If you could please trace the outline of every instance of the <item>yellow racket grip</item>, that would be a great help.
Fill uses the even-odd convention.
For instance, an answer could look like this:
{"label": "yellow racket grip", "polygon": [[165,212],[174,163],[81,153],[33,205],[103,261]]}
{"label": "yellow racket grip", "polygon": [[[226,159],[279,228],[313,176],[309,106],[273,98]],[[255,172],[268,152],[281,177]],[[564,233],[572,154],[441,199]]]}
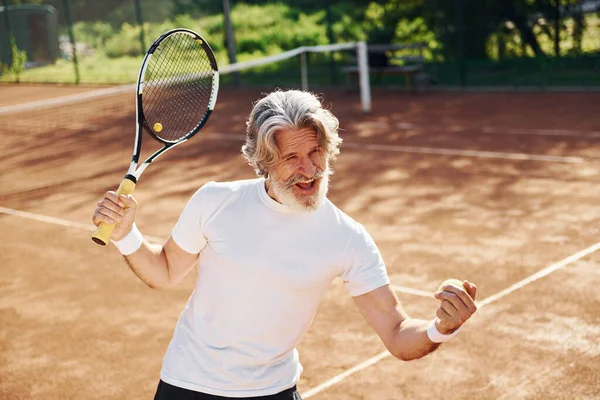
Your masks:
{"label": "yellow racket grip", "polygon": [[[100,245],[107,245],[110,241],[110,237],[116,225],[116,223],[109,224],[101,222],[98,227],[96,231],[92,236],[93,241]],[[127,195],[133,193],[136,185],[136,183],[126,177],[121,183],[119,187],[116,192],[117,196],[122,194]]]}

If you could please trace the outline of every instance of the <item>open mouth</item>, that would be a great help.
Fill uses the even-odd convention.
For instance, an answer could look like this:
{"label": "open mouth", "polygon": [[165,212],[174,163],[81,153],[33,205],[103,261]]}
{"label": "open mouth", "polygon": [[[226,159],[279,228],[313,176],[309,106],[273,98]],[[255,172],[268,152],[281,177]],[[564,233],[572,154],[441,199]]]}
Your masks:
{"label": "open mouth", "polygon": [[301,190],[303,192],[310,192],[314,189],[316,185],[316,181],[314,180],[312,180],[308,182],[299,182],[294,185],[295,186]]}

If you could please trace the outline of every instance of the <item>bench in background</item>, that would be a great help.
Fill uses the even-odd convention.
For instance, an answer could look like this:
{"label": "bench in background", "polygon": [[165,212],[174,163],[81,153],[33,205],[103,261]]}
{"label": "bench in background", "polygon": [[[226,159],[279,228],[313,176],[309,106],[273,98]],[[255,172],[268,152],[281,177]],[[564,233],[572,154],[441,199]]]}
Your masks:
{"label": "bench in background", "polygon": [[[372,45],[368,45],[367,49],[369,58],[369,75],[378,77],[379,81],[383,75],[404,75],[407,91],[413,91],[416,85],[418,90],[424,89],[424,85],[428,80],[424,76],[423,67],[424,59],[423,52],[427,47],[426,43],[413,43],[415,44],[398,45],[386,44]],[[358,66],[348,66],[341,69],[346,74],[346,82],[349,86],[354,77],[358,82]]]}

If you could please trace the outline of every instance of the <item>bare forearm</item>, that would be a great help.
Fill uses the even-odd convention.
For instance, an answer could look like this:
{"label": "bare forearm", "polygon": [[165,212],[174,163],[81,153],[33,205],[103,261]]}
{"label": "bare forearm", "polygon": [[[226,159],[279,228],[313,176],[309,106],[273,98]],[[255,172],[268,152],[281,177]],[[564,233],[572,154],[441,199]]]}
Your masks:
{"label": "bare forearm", "polygon": [[162,246],[157,244],[152,244],[144,240],[142,246],[134,253],[124,257],[132,271],[135,273],[138,278],[152,288],[162,288],[171,286],[171,283],[168,264],[166,256]]}
{"label": "bare forearm", "polygon": [[171,236],[164,245],[151,244],[145,240],[135,224],[135,218],[137,206],[137,201],[130,195],[118,195],[114,192],[110,191],[105,194],[104,199],[99,202],[92,219],[95,225],[98,226],[103,223],[116,224],[111,236],[114,244],[121,253],[136,276],[151,288],[159,288],[170,287],[182,280],[198,261],[199,254],[188,253],[177,244]]}
{"label": "bare forearm", "polygon": [[[361,313],[377,333],[387,348],[395,357],[407,361],[423,357],[439,347],[439,342],[444,342],[455,336],[457,331],[476,309],[472,299],[474,299],[476,287],[468,282],[464,281],[469,292],[459,292],[449,284],[444,286],[442,291],[436,294],[437,298],[444,298],[442,305],[436,313],[436,321],[410,318],[403,309],[390,285],[386,285],[359,296],[353,297],[356,306]],[[460,297],[453,298],[445,290],[453,290],[452,295],[461,296],[460,303],[456,300]],[[452,310],[446,303],[448,298],[454,301]]]}
{"label": "bare forearm", "polygon": [[406,318],[398,327],[391,341],[388,345],[388,350],[396,357],[405,361],[421,358],[430,353],[439,347],[439,343],[433,343],[428,337],[426,331],[430,321],[410,318]]}

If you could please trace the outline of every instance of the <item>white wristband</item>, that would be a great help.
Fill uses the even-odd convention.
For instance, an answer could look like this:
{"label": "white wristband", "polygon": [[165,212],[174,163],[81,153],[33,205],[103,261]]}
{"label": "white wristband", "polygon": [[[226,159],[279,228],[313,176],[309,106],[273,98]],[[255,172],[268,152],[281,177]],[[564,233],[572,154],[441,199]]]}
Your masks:
{"label": "white wristband", "polygon": [[143,242],[143,237],[141,233],[138,229],[135,223],[134,223],[131,230],[125,237],[120,240],[114,240],[111,242],[115,245],[122,255],[127,256],[133,253],[138,250],[141,246]]}
{"label": "white wristband", "polygon": [[426,332],[428,337],[432,342],[437,343],[442,343],[447,341],[451,339],[459,333],[460,327],[450,334],[443,334],[438,331],[435,324],[436,320],[437,319],[433,319],[430,323],[427,328]]}

